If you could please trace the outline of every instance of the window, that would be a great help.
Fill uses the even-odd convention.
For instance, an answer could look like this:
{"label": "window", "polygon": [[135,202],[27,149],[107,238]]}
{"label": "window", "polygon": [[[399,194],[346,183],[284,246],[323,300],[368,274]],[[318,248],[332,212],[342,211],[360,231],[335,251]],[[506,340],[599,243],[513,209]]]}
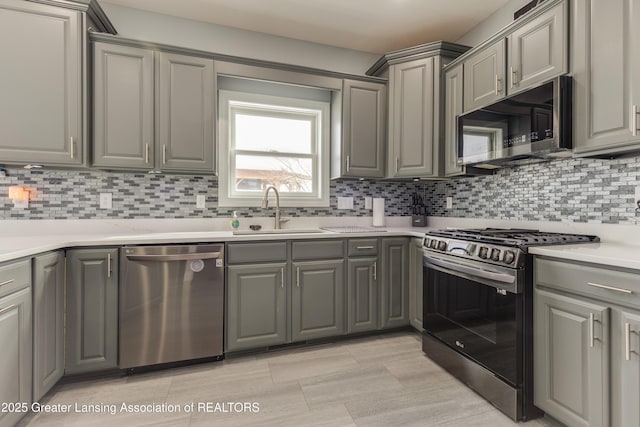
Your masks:
{"label": "window", "polygon": [[269,95],[221,90],[219,94],[221,123],[219,197],[219,206],[259,206],[265,189],[269,184],[279,189],[281,206],[329,206],[328,190],[329,103],[312,100],[280,97]]}

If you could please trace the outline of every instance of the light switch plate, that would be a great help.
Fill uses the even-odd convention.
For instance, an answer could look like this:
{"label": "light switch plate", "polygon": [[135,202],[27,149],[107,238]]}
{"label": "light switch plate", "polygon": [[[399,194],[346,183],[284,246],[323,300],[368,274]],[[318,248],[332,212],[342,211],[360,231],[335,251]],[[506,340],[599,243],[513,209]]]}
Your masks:
{"label": "light switch plate", "polygon": [[100,193],[99,198],[100,196],[100,209],[112,209],[112,193]]}
{"label": "light switch plate", "polygon": [[452,209],[453,207],[453,198],[449,196],[450,197],[446,197],[446,209]]}
{"label": "light switch plate", "polygon": [[197,196],[196,194],[196,208],[199,209],[205,209],[206,205],[206,196],[202,194],[198,194]]}
{"label": "light switch plate", "polygon": [[338,204],[337,208],[340,209],[353,209],[354,204],[353,203],[353,197],[338,197]]}
{"label": "light switch plate", "polygon": [[365,209],[372,209],[372,197],[365,197]]}

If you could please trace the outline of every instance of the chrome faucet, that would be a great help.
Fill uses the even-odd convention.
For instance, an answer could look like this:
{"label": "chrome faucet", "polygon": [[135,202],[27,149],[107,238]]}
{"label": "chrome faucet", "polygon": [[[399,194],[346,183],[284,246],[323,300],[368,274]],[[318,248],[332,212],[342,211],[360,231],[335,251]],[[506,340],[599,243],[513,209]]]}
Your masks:
{"label": "chrome faucet", "polygon": [[266,209],[270,206],[268,204],[269,202],[268,197],[270,189],[274,191],[276,196],[275,224],[275,229],[281,229],[281,223],[289,220],[287,219],[281,221],[280,214],[280,204],[279,193],[275,186],[271,185],[268,185],[265,190],[264,195],[262,201],[262,208]]}

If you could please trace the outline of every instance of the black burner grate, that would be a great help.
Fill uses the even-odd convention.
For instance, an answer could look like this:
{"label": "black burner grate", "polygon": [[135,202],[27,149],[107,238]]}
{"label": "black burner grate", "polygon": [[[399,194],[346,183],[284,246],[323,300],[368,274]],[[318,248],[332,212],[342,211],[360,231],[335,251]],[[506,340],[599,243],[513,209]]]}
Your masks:
{"label": "black burner grate", "polygon": [[522,229],[500,229],[489,228],[485,229],[479,229],[437,230],[428,234],[444,237],[475,241],[483,243],[499,244],[503,245],[524,247],[533,246],[556,245],[579,243],[599,242],[598,236],[574,234],[545,232],[536,230]]}

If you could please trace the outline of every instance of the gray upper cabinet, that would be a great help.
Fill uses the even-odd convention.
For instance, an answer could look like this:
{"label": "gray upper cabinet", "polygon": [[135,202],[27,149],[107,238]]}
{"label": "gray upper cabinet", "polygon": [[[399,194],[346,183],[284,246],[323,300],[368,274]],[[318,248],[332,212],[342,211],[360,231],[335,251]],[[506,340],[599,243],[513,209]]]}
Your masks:
{"label": "gray upper cabinet", "polygon": [[67,282],[66,303],[67,309],[65,374],[75,374],[103,370],[117,367],[118,307],[118,249],[76,249],[67,251]]}
{"label": "gray upper cabinet", "polygon": [[409,239],[405,238],[386,238],[382,240],[382,257],[380,273],[381,281],[381,328],[387,328],[405,326],[409,324],[408,266],[409,252]]}
{"label": "gray upper cabinet", "polygon": [[292,266],[293,279],[292,283],[291,333],[292,341],[296,341],[340,335],[345,333],[345,312],[344,259],[336,260],[301,262],[294,262]]}
{"label": "gray upper cabinet", "polygon": [[159,142],[156,154],[156,166],[163,171],[187,171],[213,173],[214,167],[215,77],[213,60],[204,58],[160,52],[158,56],[159,91],[156,99],[159,116],[157,121]]}
{"label": "gray upper cabinet", "polygon": [[444,139],[443,143],[444,151],[444,176],[456,176],[464,173],[464,167],[457,164],[457,136],[458,132],[457,125],[457,118],[463,111],[463,67],[461,63],[451,68],[447,68],[444,74]]}
{"label": "gray upper cabinet", "polygon": [[158,170],[170,172],[215,173],[215,125],[215,84],[214,63],[212,59],[163,52],[159,52],[135,46],[126,46],[100,42],[94,42],[94,123],[93,166],[109,169]]}
{"label": "gray upper cabinet", "polygon": [[[32,302],[31,287],[31,268],[30,260],[0,264],[0,345],[2,349],[2,355],[0,359],[0,402],[9,403],[20,403],[28,405],[32,402]],[[15,425],[19,419],[23,417],[27,411],[10,411],[0,411],[0,427],[9,427]]]}
{"label": "gray upper cabinet", "polygon": [[505,80],[506,44],[504,39],[500,39],[491,45],[484,48],[465,59],[463,64],[464,82],[464,111],[470,111],[493,103],[502,98],[506,95]]}
{"label": "gray upper cabinet", "polygon": [[591,155],[620,153],[640,149],[640,135],[638,117],[640,106],[640,56],[638,56],[640,35],[640,9],[634,0],[599,1],[595,0],[578,1],[574,0],[572,4],[574,21],[572,27],[572,64],[574,80],[574,147],[577,154]]}
{"label": "gray upper cabinet", "polygon": [[507,42],[509,50],[508,90],[510,94],[535,85],[554,77],[568,72],[568,2],[566,1],[548,10],[532,21],[517,29],[509,35]]}
{"label": "gray upper cabinet", "polygon": [[0,0],[0,51],[2,55],[2,77],[0,81],[3,108],[0,117],[0,158],[7,163],[37,163],[46,165],[67,166],[84,164],[83,109],[83,21],[81,12],[26,1],[10,0]]}
{"label": "gray upper cabinet", "polygon": [[340,171],[332,171],[332,177],[381,178],[385,175],[386,107],[387,100],[386,93],[386,85],[379,83],[351,80],[344,79],[343,83],[342,98],[342,141],[341,147],[335,147],[336,151],[341,149],[341,155],[339,161]]}
{"label": "gray upper cabinet", "polygon": [[563,423],[573,426],[609,426],[609,403],[608,396],[609,382],[607,357],[610,344],[608,333],[609,323],[609,313],[607,308],[601,305],[547,291],[536,289],[534,303],[535,310],[534,359],[534,397],[535,405]]}
{"label": "gray upper cabinet", "polygon": [[428,58],[391,65],[389,71],[389,163],[387,168],[389,177],[421,177],[438,176],[438,144],[434,143],[438,130],[438,125],[439,95],[439,85],[433,79],[440,74],[440,57],[430,57]]}
{"label": "gray upper cabinet", "polygon": [[33,360],[33,400],[40,400],[58,381],[64,374],[64,273],[65,263],[64,250],[36,256],[33,260]]}
{"label": "gray upper cabinet", "polygon": [[100,167],[132,168],[141,170],[153,168],[154,138],[154,51],[128,46],[114,45],[102,43],[94,43],[94,118],[93,165]]}

